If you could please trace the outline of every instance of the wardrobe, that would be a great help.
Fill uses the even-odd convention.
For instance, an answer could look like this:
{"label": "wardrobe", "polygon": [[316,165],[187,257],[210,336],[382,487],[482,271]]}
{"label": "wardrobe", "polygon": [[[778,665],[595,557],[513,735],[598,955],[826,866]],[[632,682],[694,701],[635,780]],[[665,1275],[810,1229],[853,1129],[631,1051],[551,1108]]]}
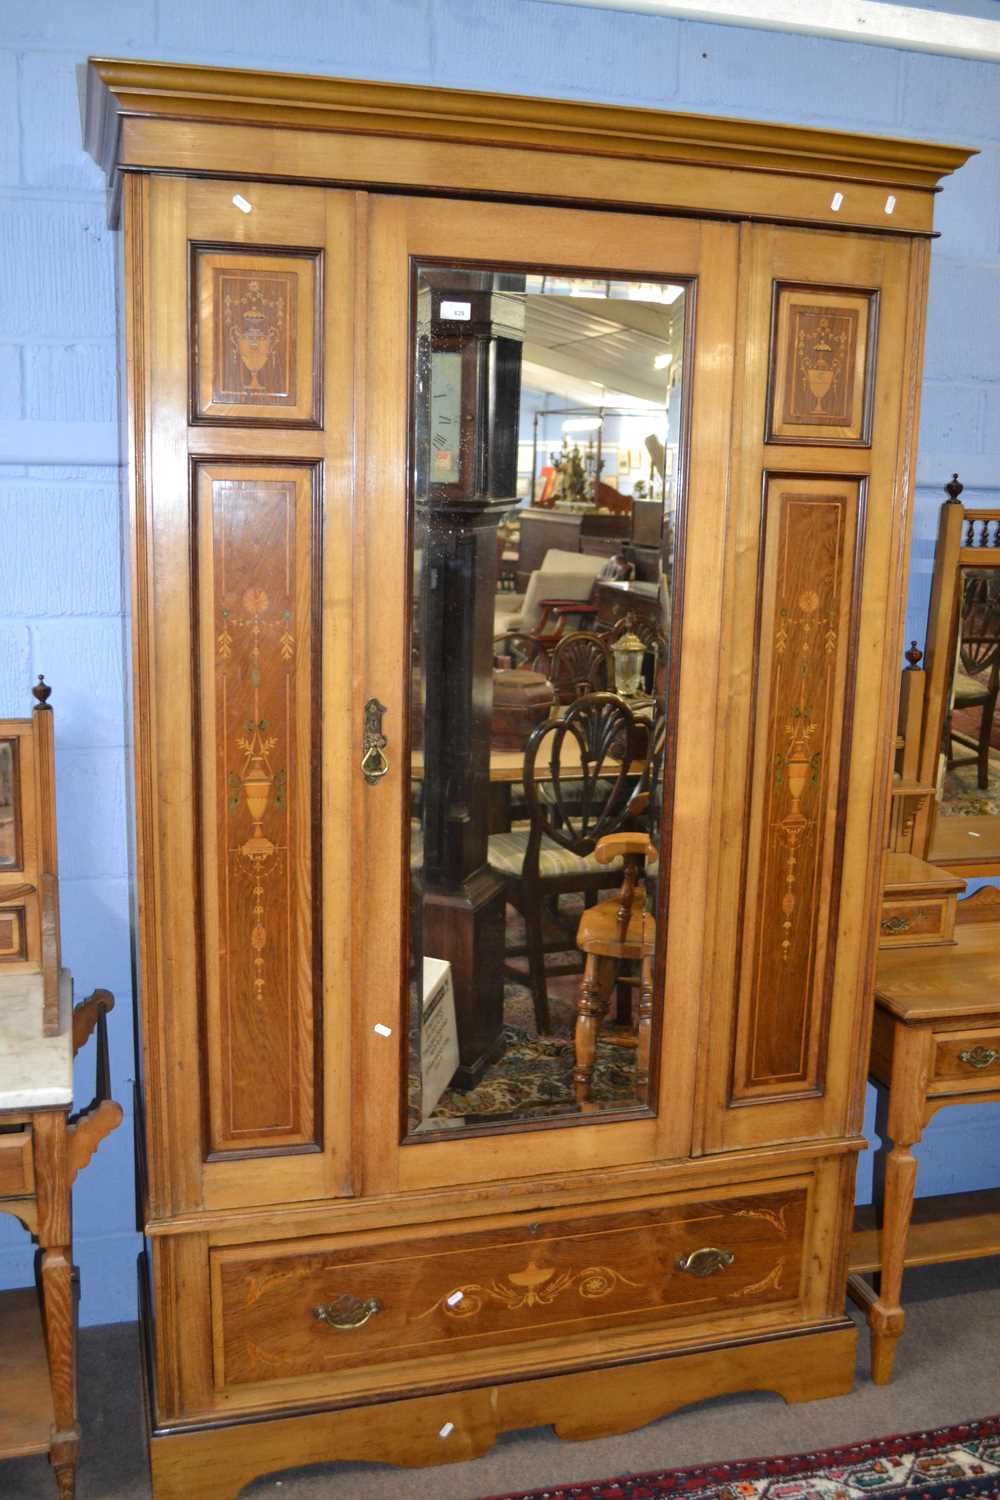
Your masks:
{"label": "wardrobe", "polygon": [[[767,1388],[794,1402],[844,1393],[853,1385],[856,1333],[844,1310],[896,706],[933,194],[970,153],[955,147],[607,106],[158,63],[91,60],[85,139],[107,176],[111,222],[119,228],[128,487],[140,1223],[139,1294],[154,1495],[229,1500],[257,1475],[328,1459],[431,1465],[481,1455],[503,1430],[549,1423],[566,1439],[626,1431],[706,1396]],[[510,951],[524,836],[524,769],[489,741],[497,524],[524,503],[525,445],[517,416],[540,369],[580,383],[590,358],[604,400],[618,372],[666,454],[648,472],[665,512],[655,667],[647,680],[645,752],[619,769],[630,790],[649,768],[655,865],[648,881],[656,938],[649,1084],[636,1086],[626,1037],[586,1101],[507,1095],[521,1048],[535,1070],[572,1068],[572,1033],[537,1036]],[[545,978],[554,1026],[574,1009],[574,977]],[[434,956],[450,976],[434,1023],[425,979]]]}

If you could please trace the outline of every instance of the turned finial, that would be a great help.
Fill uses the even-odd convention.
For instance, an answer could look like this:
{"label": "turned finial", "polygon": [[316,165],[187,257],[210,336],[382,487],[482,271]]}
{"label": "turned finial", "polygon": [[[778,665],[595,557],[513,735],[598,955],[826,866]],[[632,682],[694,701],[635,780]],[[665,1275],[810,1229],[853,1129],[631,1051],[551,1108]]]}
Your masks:
{"label": "turned finial", "polygon": [[963,491],[964,487],[959,480],[957,472],[952,475],[952,480],[944,486],[944,488],[949,497],[949,503],[957,503],[960,495]]}
{"label": "turned finial", "polygon": [[917,668],[922,658],[923,653],[918,647],[917,641],[913,640],[905,654],[905,656],[910,668]]}
{"label": "turned finial", "polygon": [[50,710],[50,706],[47,701],[51,695],[52,690],[50,686],[46,683],[43,675],[39,673],[38,683],[32,687],[31,691],[37,702],[37,708]]}

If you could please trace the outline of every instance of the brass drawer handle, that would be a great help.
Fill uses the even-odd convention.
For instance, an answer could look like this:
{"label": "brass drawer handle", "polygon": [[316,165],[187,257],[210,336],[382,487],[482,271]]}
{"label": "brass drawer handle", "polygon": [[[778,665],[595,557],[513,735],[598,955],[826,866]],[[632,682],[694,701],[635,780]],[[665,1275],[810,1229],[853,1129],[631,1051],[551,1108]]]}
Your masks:
{"label": "brass drawer handle", "polygon": [[364,713],[361,770],[365,780],[370,785],[375,785],[390,769],[389,762],[384,752],[388,742],[386,737],[382,732],[382,720],[387,708],[376,698],[372,698],[365,704]]}
{"label": "brass drawer handle", "polygon": [[732,1265],[735,1257],[733,1252],[713,1247],[703,1247],[692,1252],[686,1257],[679,1257],[676,1262],[676,1269],[692,1274],[697,1277],[706,1277]]}
{"label": "brass drawer handle", "polygon": [[911,924],[911,918],[900,914],[883,918],[880,925],[883,933],[887,935],[896,935],[909,931]]}
{"label": "brass drawer handle", "polygon": [[313,1309],[314,1318],[330,1327],[342,1330],[349,1330],[361,1327],[384,1308],[377,1298],[372,1297],[362,1300],[350,1294],[343,1294],[330,1303],[318,1306]]}
{"label": "brass drawer handle", "polygon": [[1000,1052],[992,1048],[987,1048],[980,1045],[965,1051],[959,1054],[960,1061],[973,1068],[978,1069],[989,1067],[1000,1060]]}

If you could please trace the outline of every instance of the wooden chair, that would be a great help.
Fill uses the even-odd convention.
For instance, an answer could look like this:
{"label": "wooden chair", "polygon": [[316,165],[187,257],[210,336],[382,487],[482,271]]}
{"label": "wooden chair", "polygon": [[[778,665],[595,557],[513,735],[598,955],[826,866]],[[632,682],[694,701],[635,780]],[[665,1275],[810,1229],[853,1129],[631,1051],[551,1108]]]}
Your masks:
{"label": "wooden chair", "polygon": [[[947,716],[946,745],[949,767],[976,764],[979,789],[986,790],[989,784],[989,762],[993,721],[1000,692],[1000,596],[996,595],[991,573],[969,571],[964,581],[959,630],[958,662],[951,708]],[[980,727],[975,737],[955,729],[952,720],[953,711],[977,707],[981,709]],[[974,755],[957,758],[952,754],[955,743],[974,750]]]}
{"label": "wooden chair", "polygon": [[648,1096],[650,1046],[653,1008],[653,967],[656,937],[655,920],[647,910],[646,862],[655,860],[656,850],[648,834],[624,832],[602,837],[594,852],[595,860],[606,865],[621,858],[624,863],[624,879],[616,897],[602,901],[584,912],[577,933],[577,946],[587,956],[578,1000],[575,1039],[576,1062],[574,1077],[577,1104],[589,1104],[597,1040],[622,963],[639,964],[639,990],[636,1097],[644,1103]]}
{"label": "wooden chair", "polygon": [[[525,749],[523,779],[529,826],[490,836],[488,864],[505,878],[508,901],[521,913],[525,924],[525,944],[507,949],[506,958],[526,956],[537,1027],[540,1033],[550,1030],[545,954],[573,948],[572,932],[545,938],[544,912],[562,893],[581,891],[589,898],[618,881],[618,873],[593,856],[598,840],[629,825],[636,780],[635,763],[644,753],[647,736],[624,700],[611,692],[589,694],[575,701],[562,718],[546,720],[532,732]],[[551,967],[550,975],[578,972],[578,964]],[[568,743],[576,753],[567,756]]]}
{"label": "wooden chair", "polygon": [[552,650],[548,675],[560,703],[567,704],[589,693],[611,690],[614,682],[613,661],[608,641],[597,633],[589,631],[571,631],[560,636]]}

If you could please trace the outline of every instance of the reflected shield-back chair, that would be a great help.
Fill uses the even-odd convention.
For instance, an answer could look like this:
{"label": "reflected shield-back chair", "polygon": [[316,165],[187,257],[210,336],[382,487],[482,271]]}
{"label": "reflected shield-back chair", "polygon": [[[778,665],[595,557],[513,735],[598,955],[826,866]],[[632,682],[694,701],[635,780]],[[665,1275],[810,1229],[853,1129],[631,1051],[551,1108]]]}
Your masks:
{"label": "reflected shield-back chair", "polygon": [[595,632],[581,630],[568,632],[560,636],[552,649],[548,674],[559,703],[568,704],[589,693],[612,690],[614,685],[613,661],[610,646],[605,638]]}
{"label": "reflected shield-back chair", "polygon": [[[532,732],[525,749],[523,776],[529,826],[489,837],[489,865],[505,879],[508,902],[523,916],[525,944],[507,947],[506,958],[527,957],[529,981],[539,1033],[551,1029],[546,977],[579,972],[579,961],[546,969],[545,954],[572,950],[572,931],[559,932],[558,897],[565,892],[582,892],[589,902],[599,891],[619,883],[620,871],[598,861],[593,853],[601,837],[631,827],[633,816],[632,798],[642,784],[648,734],[621,697],[607,691],[578,698],[560,719],[547,719]],[[556,925],[554,934],[546,934],[546,919]],[[523,982],[523,973],[507,970]]]}
{"label": "reflected shield-back chair", "polygon": [[[951,710],[947,718],[945,743],[949,767],[976,764],[978,787],[985,791],[989,785],[989,763],[993,722],[1000,693],[1000,593],[996,571],[968,571],[964,579],[959,626],[958,659]],[[953,711],[979,707],[981,712],[978,734],[973,735],[953,727],[952,716]],[[959,758],[954,755],[954,744],[971,749],[974,754]]]}

